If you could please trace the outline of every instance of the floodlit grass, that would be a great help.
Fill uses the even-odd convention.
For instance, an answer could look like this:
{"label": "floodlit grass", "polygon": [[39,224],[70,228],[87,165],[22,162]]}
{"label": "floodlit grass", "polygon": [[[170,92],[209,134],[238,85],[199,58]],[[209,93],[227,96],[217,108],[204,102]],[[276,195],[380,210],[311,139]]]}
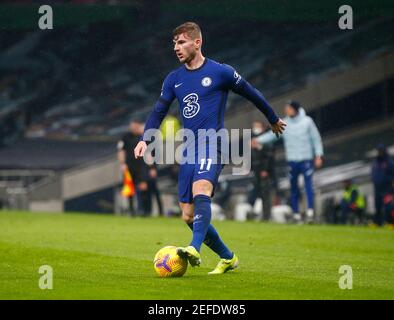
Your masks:
{"label": "floodlit grass", "polygon": [[[206,273],[215,267],[218,259],[206,246],[202,250],[202,265],[198,268],[189,268],[183,278],[158,278],[154,272],[152,260],[157,250],[166,245],[187,245],[192,235],[180,219],[164,218],[151,218],[147,219],[85,214],[52,214],[0,211],[0,299],[7,299],[394,299],[394,234],[393,230],[377,229],[373,230],[366,227],[277,225],[252,222],[243,223],[228,221],[213,223],[230,248],[240,257],[240,268],[221,276],[210,276]],[[41,265],[50,265],[53,269],[53,290],[41,290],[38,285],[40,275],[37,271]],[[339,290],[338,282],[341,275],[338,271],[341,265],[350,265],[353,270],[353,290]]]}

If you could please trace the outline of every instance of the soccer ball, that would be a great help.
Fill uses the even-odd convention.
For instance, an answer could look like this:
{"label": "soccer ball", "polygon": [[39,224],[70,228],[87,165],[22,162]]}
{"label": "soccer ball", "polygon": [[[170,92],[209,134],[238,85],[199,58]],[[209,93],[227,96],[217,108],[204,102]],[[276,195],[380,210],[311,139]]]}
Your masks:
{"label": "soccer ball", "polygon": [[174,246],[166,246],[159,250],[156,254],[154,260],[154,268],[157,274],[161,277],[181,277],[186,272],[187,268],[187,260],[180,257],[177,253],[177,248]]}

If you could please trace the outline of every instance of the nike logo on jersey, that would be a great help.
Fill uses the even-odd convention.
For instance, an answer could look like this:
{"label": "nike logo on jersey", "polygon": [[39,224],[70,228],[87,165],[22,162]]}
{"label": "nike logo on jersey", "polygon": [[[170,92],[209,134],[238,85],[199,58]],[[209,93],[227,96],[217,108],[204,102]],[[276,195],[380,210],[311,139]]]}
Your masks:
{"label": "nike logo on jersey", "polygon": [[204,170],[202,171],[198,171],[198,174],[202,174],[203,173],[208,172],[208,170]]}
{"label": "nike logo on jersey", "polygon": [[175,84],[175,88],[176,88],[182,85],[184,83],[178,83],[180,84]]}

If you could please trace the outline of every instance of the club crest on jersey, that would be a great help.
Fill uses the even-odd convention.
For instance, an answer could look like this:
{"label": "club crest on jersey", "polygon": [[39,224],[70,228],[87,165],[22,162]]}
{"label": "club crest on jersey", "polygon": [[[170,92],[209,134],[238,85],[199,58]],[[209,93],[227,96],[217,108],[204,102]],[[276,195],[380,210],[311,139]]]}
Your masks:
{"label": "club crest on jersey", "polygon": [[183,102],[187,103],[186,104],[186,105],[183,109],[183,116],[186,118],[191,118],[195,116],[199,111],[200,110],[200,106],[198,102],[199,97],[198,96],[196,93],[191,93],[189,94],[183,98]]}
{"label": "club crest on jersey", "polygon": [[211,85],[212,81],[213,80],[209,77],[204,77],[201,82],[202,86],[207,87]]}

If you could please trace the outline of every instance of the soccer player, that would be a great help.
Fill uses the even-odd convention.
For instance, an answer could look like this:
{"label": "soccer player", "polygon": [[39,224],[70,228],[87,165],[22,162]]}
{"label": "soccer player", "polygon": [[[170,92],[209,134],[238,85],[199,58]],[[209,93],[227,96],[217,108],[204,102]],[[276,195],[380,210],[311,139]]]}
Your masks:
{"label": "soccer player", "polygon": [[[177,98],[184,128],[189,129],[197,136],[199,129],[213,129],[217,131],[224,127],[224,114],[227,97],[229,90],[241,95],[253,103],[267,118],[275,134],[282,134],[286,125],[274,112],[262,94],[241,77],[231,66],[214,61],[204,57],[201,51],[202,43],[201,29],[196,23],[187,22],[174,29],[173,34],[174,51],[182,66],[172,72],[165,78],[160,97],[156,103],[145,125],[145,131],[149,129],[158,129],[163,119],[166,115],[173,100]],[[211,199],[221,171],[223,167],[220,161],[213,163],[197,152],[195,164],[186,163],[181,165],[178,180],[179,202],[184,220],[193,231],[193,236],[189,246],[178,248],[178,255],[186,257],[192,266],[197,266],[201,264],[200,249],[203,242],[217,254],[220,258],[218,265],[210,274],[222,274],[237,267],[238,259],[235,254],[228,249],[219,236],[214,227],[210,224],[211,218]],[[137,145],[134,151],[136,159],[143,156],[147,148],[147,142],[142,140]]]}

